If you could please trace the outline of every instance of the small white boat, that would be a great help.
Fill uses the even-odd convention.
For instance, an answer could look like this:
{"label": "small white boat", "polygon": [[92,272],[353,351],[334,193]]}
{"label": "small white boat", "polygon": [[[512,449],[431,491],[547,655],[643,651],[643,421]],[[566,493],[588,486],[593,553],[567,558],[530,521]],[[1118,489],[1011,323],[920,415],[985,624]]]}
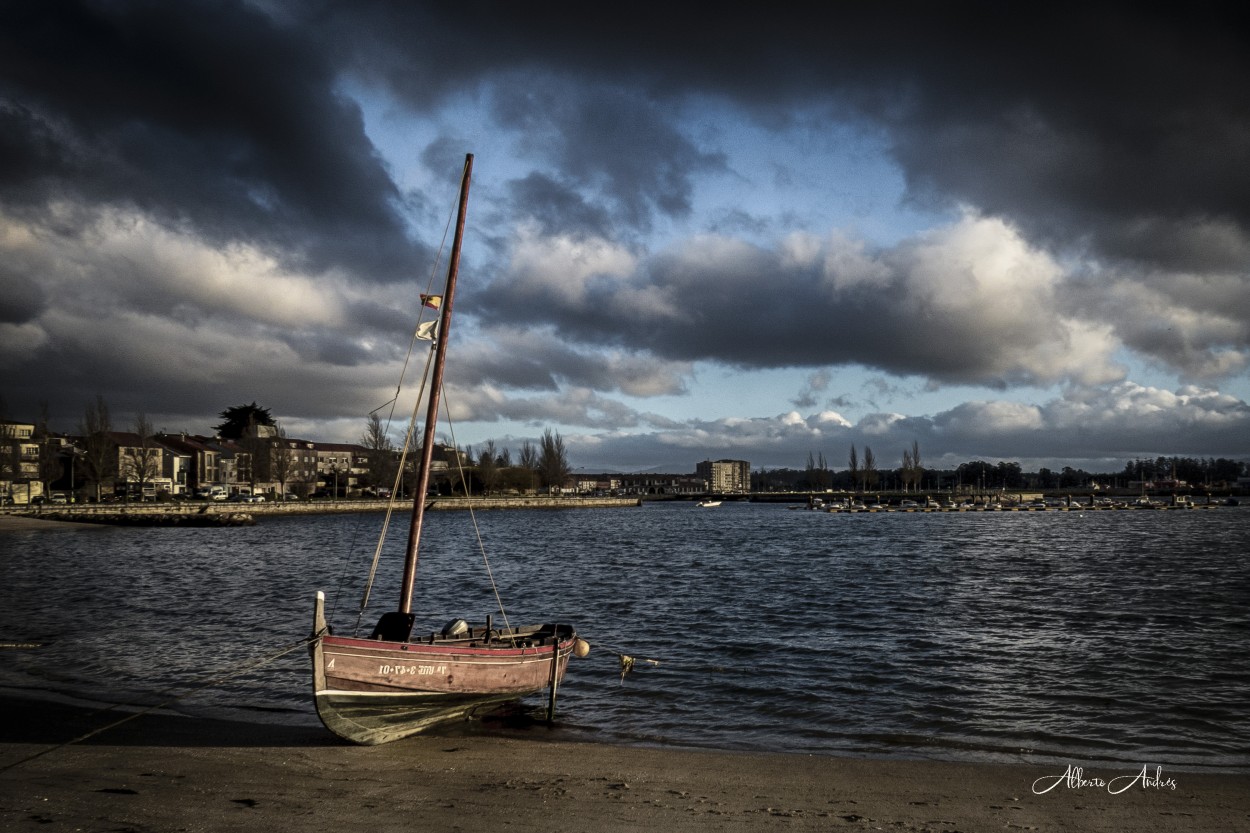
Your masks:
{"label": "small white boat", "polygon": [[704,499],[706,500],[700,500],[696,505],[700,507],[708,508],[713,507],[717,507],[721,505],[722,501],[720,500]]}

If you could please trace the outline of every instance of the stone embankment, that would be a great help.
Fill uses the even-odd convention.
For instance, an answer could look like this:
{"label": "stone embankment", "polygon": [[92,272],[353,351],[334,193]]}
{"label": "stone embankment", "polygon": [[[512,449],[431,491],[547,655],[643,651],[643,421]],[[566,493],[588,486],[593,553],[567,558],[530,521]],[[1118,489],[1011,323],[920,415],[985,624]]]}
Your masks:
{"label": "stone embankment", "polygon": [[[114,504],[92,505],[63,505],[35,508],[20,506],[4,508],[5,513],[49,520],[125,525],[168,526],[226,526],[251,524],[259,517],[281,515],[362,513],[386,511],[388,504],[387,500],[364,500],[334,501],[317,500],[252,503],[232,502],[140,503],[121,506]],[[426,511],[524,509],[562,509],[636,507],[642,502],[637,498],[560,497],[510,497],[506,498],[430,498]],[[395,504],[395,511],[407,512],[407,501]]]}

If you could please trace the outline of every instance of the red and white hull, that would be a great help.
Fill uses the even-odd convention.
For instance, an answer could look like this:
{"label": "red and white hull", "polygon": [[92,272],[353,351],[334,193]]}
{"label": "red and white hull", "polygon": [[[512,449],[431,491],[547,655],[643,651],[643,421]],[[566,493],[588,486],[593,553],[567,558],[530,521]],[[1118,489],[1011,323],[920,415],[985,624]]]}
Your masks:
{"label": "red and white hull", "polygon": [[434,636],[424,640],[398,642],[331,635],[326,632],[318,609],[319,635],[311,645],[315,704],[322,722],[334,733],[357,744],[379,744],[415,734],[435,725],[469,716],[476,712],[550,688],[553,699],[578,639],[571,625],[544,625],[465,636],[455,638]]}

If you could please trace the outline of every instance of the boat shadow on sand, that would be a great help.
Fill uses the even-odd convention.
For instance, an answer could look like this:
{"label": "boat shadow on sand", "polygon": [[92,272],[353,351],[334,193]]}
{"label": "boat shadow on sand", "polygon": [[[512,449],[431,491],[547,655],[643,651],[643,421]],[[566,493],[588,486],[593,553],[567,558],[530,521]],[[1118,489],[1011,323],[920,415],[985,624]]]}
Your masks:
{"label": "boat shadow on sand", "polygon": [[[103,706],[98,707],[0,695],[0,706],[7,718],[0,722],[0,744],[17,744],[53,747],[71,744],[95,746],[152,747],[240,747],[337,747],[354,745],[325,731],[311,713],[307,726],[272,722],[245,722],[187,716],[165,712],[138,712]],[[522,704],[508,704],[483,717],[441,727],[427,734],[434,736],[460,739],[484,734],[528,737],[536,730],[549,728],[535,710]],[[12,750],[0,750],[0,767],[13,763]]]}

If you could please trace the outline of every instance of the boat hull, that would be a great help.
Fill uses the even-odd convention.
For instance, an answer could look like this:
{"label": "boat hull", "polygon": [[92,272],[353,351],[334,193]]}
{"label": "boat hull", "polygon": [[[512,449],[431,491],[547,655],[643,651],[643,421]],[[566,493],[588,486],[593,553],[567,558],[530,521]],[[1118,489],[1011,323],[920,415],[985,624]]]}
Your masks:
{"label": "boat hull", "polygon": [[314,697],[318,715],[328,729],[346,740],[371,746],[416,734],[438,724],[458,720],[544,689],[551,689],[552,703],[577,638],[570,625],[543,625],[490,634],[490,639],[432,637],[427,641],[392,642],[324,634],[312,643]]}

